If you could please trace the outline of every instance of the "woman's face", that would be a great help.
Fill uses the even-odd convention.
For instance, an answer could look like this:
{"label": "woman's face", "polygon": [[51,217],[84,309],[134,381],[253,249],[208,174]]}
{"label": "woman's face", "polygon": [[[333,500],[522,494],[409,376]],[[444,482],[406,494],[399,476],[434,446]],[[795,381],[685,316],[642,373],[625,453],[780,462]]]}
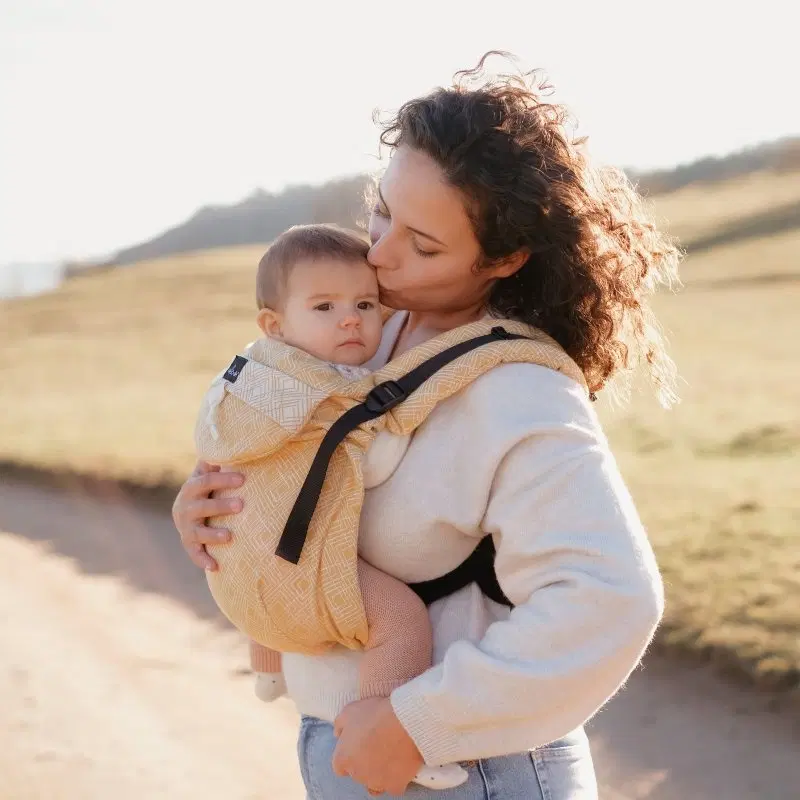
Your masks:
{"label": "woman's face", "polygon": [[402,146],[396,150],[380,183],[378,200],[370,218],[369,232],[372,245],[368,258],[376,270],[381,292],[381,301],[390,308],[422,312],[455,312],[471,308],[485,299],[495,276],[491,270],[476,271],[475,266],[480,260],[481,251],[464,207],[463,194],[447,183],[439,166],[424,153]]}

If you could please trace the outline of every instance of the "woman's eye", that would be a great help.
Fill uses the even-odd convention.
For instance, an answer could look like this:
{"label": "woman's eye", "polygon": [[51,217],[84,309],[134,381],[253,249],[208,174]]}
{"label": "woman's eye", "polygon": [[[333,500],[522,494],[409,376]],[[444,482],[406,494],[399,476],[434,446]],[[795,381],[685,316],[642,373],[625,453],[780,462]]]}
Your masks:
{"label": "woman's eye", "polygon": [[314,310],[323,311],[330,311],[332,307],[332,304],[328,302],[324,303],[322,303],[314,307],[316,309]]}
{"label": "woman's eye", "polygon": [[379,205],[373,206],[373,213],[380,217],[388,219],[389,215],[388,210],[387,210]]}
{"label": "woman's eye", "polygon": [[419,256],[426,257],[432,257],[438,254],[437,251],[427,251],[422,249],[415,243],[413,243],[413,247],[415,251]]}

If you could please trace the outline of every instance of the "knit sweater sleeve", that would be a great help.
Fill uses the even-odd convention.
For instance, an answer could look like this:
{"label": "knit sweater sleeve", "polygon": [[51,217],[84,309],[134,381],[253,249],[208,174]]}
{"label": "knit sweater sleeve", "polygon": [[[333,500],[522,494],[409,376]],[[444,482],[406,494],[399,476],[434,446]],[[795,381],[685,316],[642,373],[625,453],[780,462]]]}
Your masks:
{"label": "knit sweater sleeve", "polygon": [[470,451],[492,453],[493,440],[503,439],[503,451],[492,468],[482,532],[493,534],[497,548],[496,569],[500,584],[515,606],[508,619],[493,623],[479,642],[459,641],[450,646],[441,663],[392,693],[391,701],[396,714],[430,765],[524,751],[557,740],[588,720],[625,682],[649,643],[663,611],[663,589],[652,549],[589,402],[574,383],[560,374],[530,365],[510,365],[491,371],[497,374],[470,398]]}

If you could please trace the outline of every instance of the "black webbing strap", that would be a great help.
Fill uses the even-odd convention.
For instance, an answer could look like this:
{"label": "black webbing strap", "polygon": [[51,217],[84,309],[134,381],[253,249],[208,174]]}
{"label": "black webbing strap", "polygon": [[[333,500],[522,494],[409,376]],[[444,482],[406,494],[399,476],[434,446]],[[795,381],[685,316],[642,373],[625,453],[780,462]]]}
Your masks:
{"label": "black webbing strap", "polygon": [[440,369],[457,358],[485,344],[500,340],[523,339],[528,337],[510,333],[501,327],[494,327],[489,334],[467,340],[440,352],[395,381],[386,381],[374,387],[363,402],[344,413],[325,434],[284,528],[276,550],[276,555],[294,564],[299,562],[312,518],[320,496],[330,461],[336,449],[350,432],[362,424],[386,413],[404,400]]}
{"label": "black webbing strap", "polygon": [[443,576],[423,582],[408,585],[427,606],[444,597],[448,596],[476,581],[483,594],[496,602],[513,608],[513,604],[507,597],[502,590],[497,579],[494,564],[496,552],[492,536],[485,536],[470,556],[455,569]]}

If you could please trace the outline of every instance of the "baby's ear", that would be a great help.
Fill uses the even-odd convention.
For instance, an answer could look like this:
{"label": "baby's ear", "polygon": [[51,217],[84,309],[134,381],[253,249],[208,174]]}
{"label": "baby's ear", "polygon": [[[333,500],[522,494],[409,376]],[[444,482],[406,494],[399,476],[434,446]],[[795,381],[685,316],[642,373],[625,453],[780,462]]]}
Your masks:
{"label": "baby's ear", "polygon": [[272,309],[264,308],[259,311],[256,320],[258,327],[261,329],[265,336],[276,339],[283,339],[282,322],[280,314]]}

